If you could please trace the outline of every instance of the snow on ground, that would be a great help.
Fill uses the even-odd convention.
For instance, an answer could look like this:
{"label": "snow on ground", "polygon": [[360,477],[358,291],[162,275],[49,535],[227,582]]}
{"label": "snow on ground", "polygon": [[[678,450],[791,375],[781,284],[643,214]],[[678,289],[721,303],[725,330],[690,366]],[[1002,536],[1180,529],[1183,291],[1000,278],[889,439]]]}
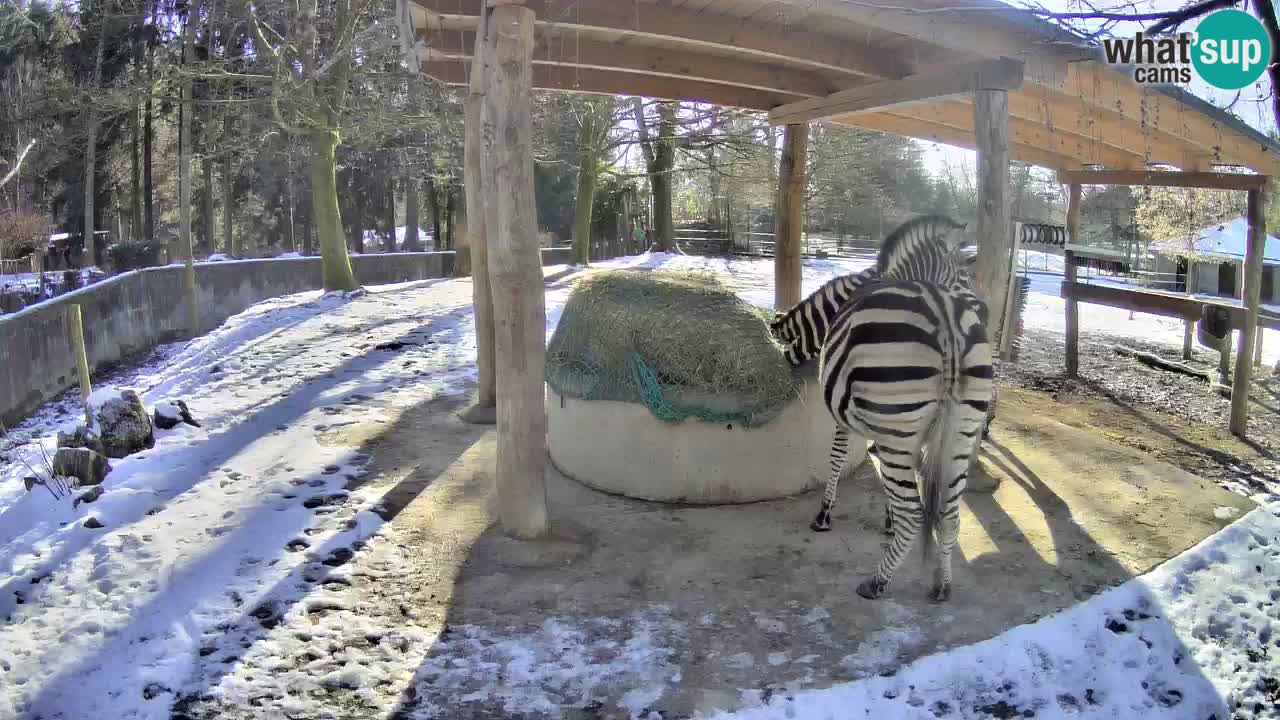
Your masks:
{"label": "snow on ground", "polygon": [[[364,457],[354,448],[321,444],[316,435],[343,423],[385,422],[403,408],[470,389],[475,348],[468,281],[437,280],[373,288],[355,295],[307,293],[260,303],[199,340],[168,349],[130,380],[149,406],[183,398],[202,425],[158,432],[155,448],[114,463],[101,500],[78,506],[23,487],[20,456],[35,457],[32,447],[13,447],[0,471],[0,717],[77,720],[84,717],[171,718],[177,698],[201,692],[251,712],[269,696],[276,716],[336,717],[306,694],[311,687],[349,687],[368,708],[389,710],[427,663],[433,639],[411,625],[378,627],[344,588],[345,564],[358,548],[374,554],[384,573],[403,571],[404,553],[378,513],[379,496],[360,485]],[[1057,615],[974,646],[922,659],[897,674],[773,698],[722,719],[983,716],[1229,718],[1224,701],[1280,713],[1273,631],[1279,619],[1280,496],[1257,496],[1266,505],[1149,575]],[[481,628],[454,628],[457,640],[474,646],[474,665],[442,664],[431,677],[466,690],[457,700],[553,714],[619,678],[639,678],[624,703],[636,710],[652,705],[664,682],[679,682],[663,639],[677,632],[660,607],[638,607],[629,622],[633,640],[606,664],[589,641],[591,624],[619,619],[552,618],[537,631],[487,636]],[[748,301],[771,306],[771,261],[649,254],[597,264],[723,273]],[[1181,325],[1166,328],[1146,317],[1090,306],[1081,325],[1181,345]],[[54,428],[75,424],[75,402],[53,405],[15,430],[14,437],[35,437],[51,452]],[[1062,309],[1055,282],[1034,282],[1027,322],[1060,328]],[[831,260],[805,263],[805,291],[866,263]],[[569,291],[562,281],[547,292],[547,332],[553,330]],[[415,709],[415,717],[456,717],[458,707]],[[1239,667],[1256,674],[1260,684],[1241,686]],[[743,688],[743,697],[762,702],[760,688]],[[860,657],[855,646],[846,665],[875,659]],[[552,279],[569,271],[564,266],[545,269]],[[102,529],[83,526],[92,516]]]}

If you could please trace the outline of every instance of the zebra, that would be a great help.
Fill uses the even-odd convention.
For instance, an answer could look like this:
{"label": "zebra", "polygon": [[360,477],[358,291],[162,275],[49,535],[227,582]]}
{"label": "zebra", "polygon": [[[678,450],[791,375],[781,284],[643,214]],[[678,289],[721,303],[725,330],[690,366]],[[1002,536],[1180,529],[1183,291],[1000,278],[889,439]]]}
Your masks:
{"label": "zebra", "polygon": [[[858,273],[834,278],[785,313],[776,313],[770,328],[774,337],[785,345],[784,356],[791,365],[798,367],[819,356],[833,320],[856,291],[880,279],[884,271],[892,275],[909,271],[895,268],[911,261],[913,254],[909,243],[890,253],[881,252],[877,264]],[[914,228],[918,231],[949,234],[963,230],[965,226],[943,216],[921,216],[902,226],[885,241],[887,247],[891,237],[895,243],[903,243],[903,234]],[[976,258],[973,254],[957,252],[959,266],[954,269],[956,275],[948,280],[948,289],[969,295],[973,266]],[[825,489],[822,509],[809,527],[816,532],[831,531],[831,514],[838,488],[838,474],[829,480]],[[892,534],[892,511],[886,506],[884,528],[885,534]],[[868,453],[879,463],[873,444]],[[985,305],[979,304],[983,317],[985,325]],[[988,430],[984,424],[984,437]]]}
{"label": "zebra", "polygon": [[[977,450],[991,397],[992,361],[984,323],[985,306],[964,284],[964,272],[956,253],[959,223],[935,215],[906,222],[886,239],[877,262],[880,278],[861,287],[831,322],[820,356],[819,378],[825,403],[837,426],[831,448],[831,488],[844,468],[850,433],[856,432],[873,442],[883,485],[888,497],[894,537],[874,574],[855,588],[859,595],[870,600],[881,595],[919,533],[924,532],[925,556],[937,555],[931,599],[942,602],[950,597],[952,551],[959,533],[959,497],[964,491],[970,458]],[[825,498],[820,518],[829,523],[829,498]]]}

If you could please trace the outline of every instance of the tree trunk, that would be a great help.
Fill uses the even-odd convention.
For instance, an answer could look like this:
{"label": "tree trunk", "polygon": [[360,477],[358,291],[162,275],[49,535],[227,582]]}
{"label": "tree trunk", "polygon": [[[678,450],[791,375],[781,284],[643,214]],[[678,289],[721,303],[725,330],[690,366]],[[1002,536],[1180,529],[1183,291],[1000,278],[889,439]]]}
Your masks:
{"label": "tree trunk", "polygon": [[775,268],[775,311],[784,312],[799,303],[801,298],[801,249],[803,218],[802,213],[805,187],[808,138],[808,124],[788,124],[785,129],[785,136],[779,174],[776,205],[779,215],[775,224],[774,264]]}
{"label": "tree trunk", "polygon": [[443,230],[448,247],[453,247],[455,242],[457,222],[458,194],[458,190],[456,186],[450,185],[446,192],[445,217],[445,224]]}
{"label": "tree trunk", "polygon": [[[437,188],[433,177],[429,176],[425,182],[425,190],[428,208],[432,219],[432,230],[433,244],[437,250],[445,247],[441,231],[441,211]],[[468,263],[467,275],[470,272]]]}
{"label": "tree trunk", "polygon": [[[200,227],[200,247],[202,253],[208,253],[213,251],[214,225],[214,192],[213,162],[208,153],[208,140],[206,132],[201,132],[201,164],[202,184],[201,199],[202,221]],[[201,123],[207,131],[207,124]]]}
{"label": "tree trunk", "polygon": [[[96,228],[95,197],[96,163],[99,123],[97,98],[93,96],[88,103],[87,119],[83,209],[84,213],[83,225],[84,251],[85,256],[81,264],[85,267],[97,266],[96,241],[94,234]],[[104,54],[106,18],[105,12],[99,19],[93,78],[91,92],[96,94],[100,88]],[[110,14],[111,4],[105,6],[106,13]]]}
{"label": "tree trunk", "polygon": [[336,182],[336,161],[335,152],[340,138],[336,130],[317,130],[310,133],[311,193],[311,206],[319,241],[322,260],[323,284],[326,291],[350,291],[358,287],[343,239],[341,214],[338,205]]}
{"label": "tree trunk", "polygon": [[[232,121],[230,112],[224,112],[223,119],[223,141],[224,145],[222,162],[223,202],[223,251],[234,257],[239,257],[241,253],[235,242],[234,227],[235,206],[232,152],[226,146],[230,137]],[[292,172],[288,178],[292,183]]]}
{"label": "tree trunk", "polygon": [[485,64],[487,78],[481,115],[485,124],[482,185],[497,190],[485,196],[489,275],[494,289],[494,307],[498,388],[496,475],[498,514],[504,530],[515,537],[530,539],[545,535],[549,529],[545,486],[546,428],[544,372],[545,364],[545,302],[534,196],[531,139],[534,11],[521,5],[500,4],[493,8],[490,29],[495,39],[491,61]]}
{"label": "tree trunk", "polygon": [[353,170],[350,175],[351,179],[353,201],[352,216],[350,223],[350,244],[351,252],[363,254],[364,250],[364,224],[366,200],[364,189],[358,186],[360,176]]}
{"label": "tree trunk", "polygon": [[[191,228],[191,157],[193,144],[191,140],[192,124],[192,81],[189,76],[183,80],[181,86],[182,114],[180,124],[179,177],[179,201],[180,205],[179,248],[184,265],[184,302],[186,307],[187,330],[193,336],[199,333],[198,314]],[[192,12],[184,26],[183,47],[183,65],[188,64],[194,53],[194,30],[191,18],[198,17],[199,4],[192,5]]]}
{"label": "tree trunk", "polygon": [[142,201],[141,158],[140,138],[141,104],[135,97],[130,117],[130,158],[131,162],[130,185],[130,241],[137,241],[143,236]]}
{"label": "tree trunk", "polygon": [[419,237],[419,201],[417,181],[410,171],[406,170],[402,182],[405,193],[405,199],[406,231],[403,248],[404,252],[418,252],[422,250]]}
{"label": "tree trunk", "polygon": [[395,182],[393,176],[388,176],[385,183],[384,216],[387,238],[383,247],[383,252],[392,252],[396,250],[395,194]]}
{"label": "tree trunk", "polygon": [[572,242],[571,265],[588,265],[590,260],[589,253],[591,233],[593,205],[598,173],[596,148],[595,114],[589,106],[584,112],[579,132],[579,167],[577,177],[577,191],[575,203],[575,219]]}
{"label": "tree trunk", "polygon": [[658,109],[659,119],[659,135],[655,144],[655,167],[651,170],[654,201],[654,231],[660,249],[668,253],[675,249],[672,200],[673,188],[672,172],[674,168],[676,132],[676,103],[661,103]]}
{"label": "tree trunk", "polygon": [[[148,89],[144,105],[143,158],[144,227],[144,235],[147,242],[155,242],[155,221],[153,171],[153,146],[154,142],[152,89],[154,88],[154,47],[149,44],[147,50],[147,75]],[[156,6],[154,2],[151,8],[154,13]]]}

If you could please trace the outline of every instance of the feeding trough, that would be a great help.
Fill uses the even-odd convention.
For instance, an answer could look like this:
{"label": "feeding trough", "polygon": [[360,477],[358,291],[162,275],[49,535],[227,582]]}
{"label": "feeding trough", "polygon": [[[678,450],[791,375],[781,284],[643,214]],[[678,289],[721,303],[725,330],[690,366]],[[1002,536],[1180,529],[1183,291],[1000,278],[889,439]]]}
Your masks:
{"label": "feeding trough", "polygon": [[[769,334],[766,311],[743,302],[711,275],[626,271],[595,272],[577,283],[547,349],[548,443],[551,459],[560,471],[582,483],[604,491],[647,500],[702,504],[740,503],[790,496],[820,486],[826,479],[834,425],[822,401],[816,376],[794,372]],[[862,459],[855,449],[850,458],[855,463]]]}

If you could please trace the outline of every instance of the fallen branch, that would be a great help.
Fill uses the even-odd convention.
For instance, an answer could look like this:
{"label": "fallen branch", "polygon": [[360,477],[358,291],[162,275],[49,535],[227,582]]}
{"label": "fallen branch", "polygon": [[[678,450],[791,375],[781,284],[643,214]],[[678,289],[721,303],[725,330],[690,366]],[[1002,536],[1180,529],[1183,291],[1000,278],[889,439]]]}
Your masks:
{"label": "fallen branch", "polygon": [[1205,370],[1198,369],[1179,362],[1167,360],[1151,353],[1121,346],[1113,346],[1113,351],[1117,354],[1128,357],[1132,357],[1142,363],[1155,368],[1197,377],[1211,384],[1215,382],[1215,373]]}
{"label": "fallen branch", "polygon": [[0,178],[0,188],[3,187],[17,175],[25,158],[37,142],[33,139],[28,144],[18,155],[13,163],[9,172],[2,178]]}

